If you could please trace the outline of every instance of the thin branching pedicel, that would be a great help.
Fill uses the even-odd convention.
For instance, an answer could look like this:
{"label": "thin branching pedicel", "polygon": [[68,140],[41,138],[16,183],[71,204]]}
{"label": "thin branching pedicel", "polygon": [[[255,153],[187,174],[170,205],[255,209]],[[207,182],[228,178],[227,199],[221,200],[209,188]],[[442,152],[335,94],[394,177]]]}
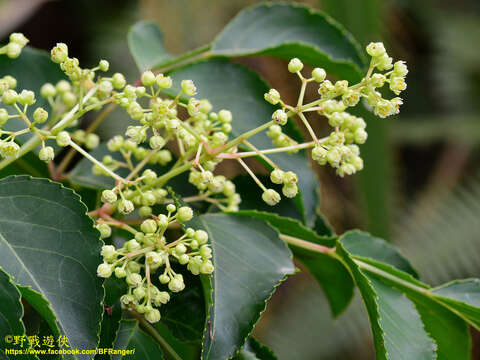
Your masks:
{"label": "thin branching pedicel", "polygon": [[[225,108],[215,113],[209,99],[196,99],[197,89],[192,80],[181,80],[179,91],[174,93],[172,77],[147,71],[142,74],[139,86],[129,85],[121,73],[105,76],[97,74],[109,71],[109,63],[104,59],[91,69],[81,68],[78,59],[69,57],[68,46],[59,43],[51,51],[51,60],[58,64],[68,78],[55,84],[45,83],[39,93],[50,104],[50,112],[40,107],[35,108],[30,119],[27,110],[36,105],[36,94],[29,90],[16,91],[17,80],[8,75],[0,79],[0,97],[5,107],[0,110],[0,169],[39,146],[39,158],[48,163],[53,180],[66,178],[64,172],[76,151],[91,162],[93,174],[114,178],[115,186],[102,192],[103,207],[90,212],[103,239],[112,236],[112,225],[131,233],[132,238],[119,248],[107,244],[102,250],[104,261],[98,268],[98,276],[107,278],[113,275],[126,280],[129,290],[121,299],[124,306],[143,314],[149,322],[159,321],[160,313],[157,308],[169,301],[171,292],[183,291],[185,285],[182,275],[172,269],[173,262],[185,265],[192,274],[211,274],[214,270],[206,231],[186,228],[177,239],[167,242],[167,228],[192,220],[193,212],[189,206],[175,208],[165,189],[166,183],[185,172],[189,172],[188,179],[198,190],[198,195],[182,199],[186,202],[208,202],[223,211],[237,211],[242,200],[233,183],[224,176],[213,174],[217,164],[227,160],[238,162],[263,191],[262,199],[272,207],[281,201],[281,195],[261,182],[243,159],[250,157],[260,157],[271,166],[270,181],[282,185],[282,195],[291,199],[298,194],[298,176],[288,169],[280,169],[267,155],[275,153],[293,153],[303,149],[312,149],[312,158],[321,165],[330,164],[340,177],[353,174],[364,167],[358,146],[367,140],[366,124],[363,119],[349,114],[346,110],[357,105],[362,99],[382,118],[398,113],[402,98],[384,99],[378,89],[388,83],[391,91],[398,95],[406,88],[405,77],[408,71],[404,62],[398,60],[394,65],[381,43],[371,43],[366,49],[371,58],[370,66],[364,78],[359,83],[351,85],[345,80],[330,82],[324,69],[315,68],[309,78],[304,77],[302,61],[295,58],[288,63],[288,70],[300,78],[301,88],[296,105],[287,105],[277,90],[272,89],[263,96],[268,103],[280,106],[265,123],[231,140],[233,114]],[[121,157],[108,155],[100,160],[87,151],[97,148],[101,140],[93,131],[112,109],[119,105],[137,124],[109,140],[106,148]],[[298,117],[312,138],[300,145],[281,130],[294,117]],[[326,138],[317,136],[307,118],[309,112],[316,112],[325,117],[333,130]],[[28,41],[22,34],[12,34],[8,45],[0,48],[0,52],[12,58],[18,57]],[[272,149],[259,149],[248,140],[264,130],[273,143]],[[106,107],[86,130],[74,129],[86,113]],[[53,162],[55,155],[53,140],[61,147],[71,147],[57,168]],[[309,103],[304,103],[305,88],[310,84],[317,84],[319,98]],[[16,131],[2,130],[3,125],[13,118],[22,119],[26,128]],[[153,206],[167,203],[166,214],[153,214]],[[150,168],[154,165],[169,166],[170,170],[159,174]],[[138,211],[139,222],[129,223],[124,217]],[[24,134],[32,134],[30,140],[20,146],[16,138]],[[176,160],[168,148],[171,143],[177,144],[179,154]],[[154,275],[165,288],[161,290],[151,282]],[[128,168],[128,175],[123,177],[118,174],[119,168]]]}

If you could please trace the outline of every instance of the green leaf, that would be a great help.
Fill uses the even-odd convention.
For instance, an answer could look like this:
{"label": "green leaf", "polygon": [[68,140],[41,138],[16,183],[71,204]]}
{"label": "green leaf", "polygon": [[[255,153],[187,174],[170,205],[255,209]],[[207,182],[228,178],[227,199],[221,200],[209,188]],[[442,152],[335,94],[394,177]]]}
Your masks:
{"label": "green leaf", "polygon": [[382,239],[374,237],[367,233],[355,230],[345,233],[341,239],[344,249],[354,256],[367,262],[372,260],[388,264],[400,270],[410,274],[417,278],[418,278],[418,274],[407,259],[394,247]]}
{"label": "green leaf", "polygon": [[[205,321],[205,302],[202,288],[202,284],[198,276],[193,275],[189,272],[183,272],[184,279],[187,286],[182,292],[171,294],[170,301],[161,307],[162,324],[166,325],[173,335],[181,341],[189,343],[201,343]],[[178,267],[173,266],[174,271],[181,273],[183,267]],[[158,327],[155,323],[154,327]]]}
{"label": "green leaf", "polygon": [[[6,56],[0,56],[0,77],[10,75],[17,79],[17,86],[16,90],[19,92],[23,89],[33,90],[35,93],[37,101],[34,105],[29,107],[27,114],[31,117],[34,110],[38,107],[49,108],[48,102],[40,96],[40,88],[44,83],[49,82],[55,83],[65,78],[59,66],[51,61],[47,52],[29,47],[23,49],[21,56],[16,59],[11,59]],[[19,118],[11,118],[3,127],[4,130],[13,131],[17,131],[26,128],[25,122]],[[33,134],[25,134],[17,137],[20,143],[26,142]],[[49,145],[56,146],[55,140],[48,140]],[[17,112],[13,108],[9,108],[9,113],[13,114]]]}
{"label": "green leaf", "polygon": [[172,58],[172,57],[165,48],[163,42],[163,33],[156,23],[152,21],[140,21],[133,26],[129,31],[127,37],[129,49],[138,67],[142,72],[153,68],[158,64],[166,61]]}
{"label": "green leaf", "polygon": [[120,326],[115,343],[113,348],[116,350],[124,350],[128,352],[124,357],[120,354],[111,355],[113,360],[121,359],[142,360],[160,360],[164,358],[160,346],[148,335],[139,329],[138,321],[134,320],[122,320]]}
{"label": "green leaf", "polygon": [[279,239],[277,232],[261,221],[249,218],[222,214],[207,214],[193,219],[188,225],[197,228],[201,228],[208,232],[213,251],[213,262],[215,266],[215,271],[206,285],[207,291],[210,285],[211,293],[206,292],[207,302],[209,314],[205,330],[202,358],[211,360],[231,358],[244,343],[264,309],[268,300],[276,287],[290,274],[294,273],[294,266],[291,259],[291,253],[283,241]]}
{"label": "green leaf", "polygon": [[[353,296],[354,285],[353,280],[347,268],[337,259],[322,253],[309,251],[297,246],[289,245],[296,259],[303,263],[319,283],[325,292],[334,316],[340,315],[346,308],[349,304]],[[336,241],[336,237],[322,237],[304,226],[296,220],[283,217],[271,213],[255,211],[240,211],[234,214],[241,216],[247,216],[263,220],[267,222],[273,227],[277,229],[281,234],[290,236],[321,245],[331,247],[335,246]]]}
{"label": "green leaf", "polygon": [[[211,101],[214,111],[229,109],[233,115],[232,125],[233,129],[231,135],[235,137],[243,133],[259,126],[271,120],[271,116],[276,108],[265,101],[262,95],[270,89],[257,74],[240,65],[232,63],[224,58],[202,62],[188,66],[175,71],[170,74],[174,79],[176,88],[171,91],[174,95],[179,89],[181,79],[191,79],[195,81],[198,91],[198,97],[207,98]],[[298,175],[301,194],[297,195],[299,208],[303,214],[308,224],[313,224],[317,202],[316,188],[318,184],[316,176],[305,156],[305,151],[294,154],[275,154],[269,156],[281,169],[294,171]],[[271,140],[262,132],[252,137],[251,142],[260,149],[273,148]],[[266,183],[267,188],[271,187],[272,183]]]}
{"label": "green leaf", "polygon": [[432,289],[432,294],[434,294],[436,299],[453,311],[462,317],[478,330],[480,330],[480,279],[467,279],[465,280],[456,280],[443,285],[436,288]]}
{"label": "green leaf", "polygon": [[239,352],[233,359],[236,360],[277,360],[277,358],[271,349],[260,343],[252,337],[249,337],[246,342],[243,348]]}
{"label": "green leaf", "polygon": [[[104,303],[105,309],[101,325],[99,348],[112,348],[116,338],[120,326],[120,322],[122,318],[122,311],[121,304],[119,300],[121,296],[127,292],[128,288],[124,281],[115,277],[110,277],[104,281],[105,295]],[[98,360],[103,359],[108,360],[112,357],[108,354],[97,354],[94,359]]]}
{"label": "green leaf", "polygon": [[8,275],[0,269],[0,354],[3,359],[26,359],[35,358],[34,356],[22,355],[10,355],[5,353],[5,349],[15,349],[20,350],[28,348],[28,341],[25,341],[23,344],[19,343],[15,345],[14,341],[15,337],[20,337],[25,336],[25,328],[22,319],[24,311],[21,301],[21,295],[19,291],[12,282],[10,276]]}
{"label": "green leaf", "polygon": [[[425,330],[420,316],[411,300],[406,295],[383,282],[368,272],[362,270],[354,260],[351,253],[344,246],[344,237],[341,237],[337,246],[337,251],[350,268],[356,283],[360,291],[368,313],[374,338],[374,342],[377,359],[393,360],[400,359],[416,359],[421,360],[436,359],[436,344],[428,335]],[[346,235],[351,237],[351,233]]]}
{"label": "green leaf", "polygon": [[471,341],[469,329],[465,321],[443,306],[429,297],[416,293],[412,292],[407,295],[415,304],[415,306],[420,315],[426,331],[435,341],[437,345],[437,360],[471,360]]}
{"label": "green leaf", "polygon": [[[57,325],[61,332],[66,335],[72,348],[85,349],[95,349],[98,343],[98,332],[103,310],[101,304],[104,294],[101,281],[96,274],[96,268],[101,261],[100,250],[102,243],[99,239],[98,231],[94,229],[93,222],[86,214],[87,210],[75,193],[59,184],[43,179],[35,179],[23,176],[0,179],[0,200],[2,204],[0,208],[0,262],[5,270],[13,276],[16,283],[24,287],[30,287],[50,302],[52,311],[58,319]],[[32,303],[40,313],[43,309],[36,303]],[[73,355],[67,358],[78,358]]]}
{"label": "green leaf", "polygon": [[[165,341],[182,360],[199,360],[201,350],[199,345],[190,343],[183,342],[174,336],[170,330],[164,323],[164,317],[162,312],[162,320],[154,325],[155,329],[159,334]],[[196,316],[193,313],[192,316]],[[204,318],[201,319],[204,320]]]}
{"label": "green leaf", "polygon": [[364,68],[364,59],[359,47],[350,34],[339,24],[331,18],[323,13],[304,6],[281,3],[264,3],[244,10],[238,14],[214,40],[211,51],[216,55],[236,56],[261,55],[271,55],[289,59],[296,57],[311,65],[320,66],[331,72],[348,80],[360,80],[360,70]]}

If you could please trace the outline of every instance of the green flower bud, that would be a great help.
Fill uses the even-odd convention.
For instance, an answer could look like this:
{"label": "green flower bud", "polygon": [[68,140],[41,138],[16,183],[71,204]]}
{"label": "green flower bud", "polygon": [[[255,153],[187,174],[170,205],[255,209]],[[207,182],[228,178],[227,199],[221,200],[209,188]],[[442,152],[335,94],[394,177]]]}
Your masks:
{"label": "green flower bud", "polygon": [[118,267],[116,267],[114,272],[116,277],[119,278],[124,278],[126,277],[126,273],[125,269]]}
{"label": "green flower bud", "polygon": [[270,179],[273,183],[278,184],[282,184],[285,173],[285,172],[280,169],[276,169],[272,171],[270,175]]}
{"label": "green flower bud", "polygon": [[347,106],[353,107],[353,106],[357,105],[360,100],[360,93],[356,91],[347,90],[343,95],[342,98],[343,103]]}
{"label": "green flower bud", "polygon": [[39,151],[39,159],[43,161],[48,162],[53,160],[55,155],[54,153],[54,149],[52,147],[48,146],[43,148]]}
{"label": "green flower bud", "polygon": [[292,73],[294,73],[298,72],[302,70],[304,65],[303,64],[298,58],[294,58],[292,59],[291,59],[288,65],[288,71]]}
{"label": "green flower bud", "polygon": [[200,273],[205,274],[209,274],[213,273],[214,269],[214,267],[210,260],[204,263],[200,266]]}
{"label": "green flower bud", "polygon": [[142,277],[140,274],[136,273],[132,273],[128,275],[127,274],[126,280],[127,284],[133,287],[135,287],[139,286],[142,282]]}
{"label": "green flower bud", "polygon": [[356,171],[355,167],[351,164],[346,163],[342,165],[341,165],[339,169],[337,171],[338,175],[342,177],[345,175],[351,175],[355,173]]}
{"label": "green flower bud", "polygon": [[181,243],[179,244],[175,247],[175,251],[177,255],[182,255],[186,253],[187,249],[185,245]]}
{"label": "green flower bud", "polygon": [[363,129],[361,128],[359,128],[355,131],[354,136],[355,142],[358,144],[362,144],[366,141],[368,136],[367,132]]}
{"label": "green flower bud", "polygon": [[61,94],[63,94],[71,90],[71,86],[69,82],[65,80],[60,80],[56,85],[56,91]]}
{"label": "green flower bud", "polygon": [[132,273],[139,273],[141,268],[139,264],[138,263],[134,261],[130,261],[127,265],[127,270]]}
{"label": "green flower bud", "polygon": [[384,54],[377,59],[376,63],[376,67],[380,70],[382,71],[389,70],[393,67],[392,63],[393,59],[387,55],[385,54]]}
{"label": "green flower bud", "polygon": [[158,76],[157,74],[156,80],[157,84],[160,88],[165,89],[171,88],[173,83],[172,78],[168,76],[164,76],[163,74],[159,74]]}
{"label": "green flower bud", "polygon": [[172,161],[172,155],[170,151],[168,150],[160,150],[156,155],[155,159],[157,163],[163,166],[164,166],[170,162]]}
{"label": "green flower bud", "polygon": [[364,165],[363,160],[361,157],[357,156],[353,156],[349,161],[355,168],[356,171],[358,171],[362,170]]}
{"label": "green flower bud", "polygon": [[76,104],[77,100],[77,98],[73,92],[67,92],[62,95],[62,101],[66,106],[70,108],[74,106]]}
{"label": "green flower bud", "polygon": [[157,229],[157,222],[156,224],[155,220],[149,219],[144,221],[143,221],[141,225],[141,230],[145,233],[155,233]]}
{"label": "green flower bud", "polygon": [[233,120],[232,113],[228,110],[223,109],[218,112],[218,120],[223,123],[229,123]]}
{"label": "green flower bud", "polygon": [[298,178],[296,174],[294,172],[290,171],[289,171],[285,173],[283,179],[283,183],[288,184],[294,184],[298,182]]}
{"label": "green flower bud", "polygon": [[134,303],[135,300],[133,296],[129,294],[125,294],[127,295],[123,295],[120,299],[121,303],[127,306]]}
{"label": "green flower bud", "polygon": [[380,42],[375,43],[371,42],[366,48],[366,52],[371,56],[374,57],[378,57],[384,55],[386,52],[384,45]]}
{"label": "green flower bud", "polygon": [[118,210],[120,213],[127,214],[133,212],[134,208],[134,206],[132,202],[128,200],[121,200],[118,205]]}
{"label": "green flower bud", "polygon": [[169,213],[172,213],[176,211],[176,206],[173,204],[168,204],[166,208]]}
{"label": "green flower bud", "polygon": [[159,280],[161,284],[166,284],[170,281],[170,277],[168,276],[169,275],[163,274],[159,276]]}
{"label": "green flower bud", "polygon": [[[101,256],[107,259],[111,259],[115,257],[117,254],[117,252],[114,246],[112,245],[103,245],[101,251]],[[101,225],[107,225],[105,224],[98,224]],[[98,227],[97,228],[98,230]]]}
{"label": "green flower bud", "polygon": [[165,291],[161,291],[163,292],[159,292],[155,297],[154,302],[159,305],[168,303],[170,299],[170,295]]}
{"label": "green flower bud", "polygon": [[2,80],[7,84],[9,89],[13,89],[16,88],[17,84],[17,80],[13,77],[9,75],[5,75]]}
{"label": "green flower bud", "polygon": [[102,239],[110,237],[112,233],[112,231],[109,225],[105,224],[99,224],[96,226],[97,230],[101,233],[100,238]]}
{"label": "green flower bud", "polygon": [[158,135],[154,135],[156,136],[152,136],[149,141],[149,144],[152,149],[159,149],[163,147],[166,143],[165,139],[162,137]]}
{"label": "green flower bud", "polygon": [[178,292],[182,291],[185,287],[185,285],[183,279],[184,278],[177,277],[177,276],[170,280],[170,281],[168,284],[168,288],[173,292]]}
{"label": "green flower bud", "polygon": [[68,48],[66,44],[62,43],[57,43],[57,44],[51,51],[51,58],[53,62],[58,63],[62,63],[66,61],[68,57]]}
{"label": "green flower bud", "polygon": [[23,33],[12,33],[9,38],[10,42],[16,43],[22,47],[24,47],[29,41],[24,35]]}
{"label": "green flower bud", "polygon": [[133,295],[136,301],[140,301],[146,296],[146,292],[144,288],[142,287],[138,287],[133,290]]}
{"label": "green flower bud", "polygon": [[115,89],[121,89],[125,87],[126,83],[126,81],[124,75],[120,73],[115,73],[112,78],[112,84]]}
{"label": "green flower bud", "polygon": [[19,45],[19,44],[12,42],[7,45],[6,54],[9,58],[16,58],[20,56],[22,50],[22,46]]}
{"label": "green flower bud", "polygon": [[184,206],[182,207],[180,207],[177,212],[177,221],[180,222],[185,222],[190,221],[193,217],[193,211],[190,207]]}
{"label": "green flower bud", "polygon": [[97,268],[97,275],[98,277],[107,278],[111,277],[113,269],[113,266],[109,264],[105,263],[101,263]]}
{"label": "green flower bud", "polygon": [[18,95],[16,91],[14,90],[9,89],[3,93],[3,101],[5,105],[11,105],[15,104],[18,100]]}
{"label": "green flower bud", "polygon": [[148,206],[141,206],[138,211],[140,216],[145,218],[146,217],[150,217],[152,213],[152,208]]}
{"label": "green flower bud", "polygon": [[179,264],[184,265],[188,263],[190,258],[187,254],[183,254],[178,257]]}
{"label": "green flower bud", "polygon": [[102,202],[112,204],[117,201],[117,196],[115,192],[111,190],[105,190],[102,192],[101,199]]}
{"label": "green flower bud", "polygon": [[206,244],[208,240],[208,233],[203,230],[196,230],[194,234],[194,239],[201,245]]}
{"label": "green flower bud", "polygon": [[270,89],[269,92],[264,94],[264,99],[268,102],[273,105],[275,105],[279,103],[281,99],[280,93],[275,89]]}
{"label": "green flower bud", "polygon": [[145,318],[148,322],[152,323],[156,323],[159,321],[160,321],[161,316],[159,310],[155,309],[150,310],[145,313]]}
{"label": "green flower bud", "polygon": [[286,183],[282,188],[282,192],[286,197],[291,198],[295,197],[296,196],[298,192],[298,188],[296,184],[294,183]]}
{"label": "green flower bud", "polygon": [[138,144],[144,142],[147,136],[146,129],[142,126],[128,126],[127,130],[124,134],[128,137],[132,139],[131,140]]}
{"label": "green flower bud", "polygon": [[[314,161],[321,162],[326,161],[327,150],[323,147],[319,145],[317,145],[313,148],[312,153],[312,157]],[[325,163],[321,164],[319,165],[325,165],[323,164]]]}
{"label": "green flower bud", "polygon": [[[157,179],[157,175],[154,171],[150,169],[146,169],[142,174],[143,181],[147,184],[151,184],[152,183]],[[157,198],[155,194],[155,193],[152,194],[156,197],[155,202],[157,202]]]}
{"label": "green flower bud", "polygon": [[150,86],[154,85],[156,78],[152,71],[145,71],[141,76],[141,80],[142,84],[146,86]]}
{"label": "green flower bud", "polygon": [[276,124],[282,125],[282,126],[286,124],[288,120],[288,116],[287,115],[283,110],[279,109],[272,114],[272,121],[273,119]]}
{"label": "green flower bud", "polygon": [[114,137],[107,142],[107,147],[109,151],[118,151],[122,148],[124,141],[123,137],[118,135]]}
{"label": "green flower bud", "polygon": [[156,202],[156,198],[153,192],[151,191],[147,191],[141,195],[141,204],[144,206],[153,206]]}
{"label": "green flower bud", "polygon": [[98,85],[98,91],[106,95],[110,94],[113,90],[113,86],[111,82],[106,80],[102,80]]}
{"label": "green flower bud", "polygon": [[314,80],[315,81],[320,83],[320,82],[324,81],[326,77],[326,73],[324,69],[322,68],[314,68],[312,72],[312,77]]}
{"label": "green flower bud", "polygon": [[207,245],[202,245],[199,251],[200,255],[203,259],[210,259],[212,256],[212,252],[211,248]]}
{"label": "green flower bud", "polygon": [[193,81],[191,80],[182,80],[181,84],[181,88],[182,92],[188,96],[192,96],[196,95],[197,91],[197,90]]}
{"label": "green flower bud", "polygon": [[279,194],[275,190],[271,189],[268,189],[263,192],[262,197],[263,201],[265,201],[268,205],[273,206],[280,202],[281,198]]}
{"label": "green flower bud", "polygon": [[35,95],[33,91],[26,90],[22,90],[22,91],[18,96],[18,102],[22,105],[31,105],[35,103],[36,102],[35,97]]}
{"label": "green flower bud", "polygon": [[341,154],[337,148],[335,147],[334,147],[327,152],[326,158],[329,163],[334,167],[338,167],[339,164],[341,160]]}
{"label": "green flower bud", "polygon": [[56,140],[57,144],[62,147],[68,146],[70,144],[71,140],[69,133],[66,131],[61,131],[58,135],[57,133]]}
{"label": "green flower bud", "polygon": [[137,240],[133,239],[126,242],[125,242],[124,246],[126,250],[130,252],[132,251],[139,250],[141,247]]}
{"label": "green flower bud", "polygon": [[109,69],[109,62],[106,60],[100,60],[99,65],[98,65],[100,70],[104,72],[107,72]]}
{"label": "green flower bud", "polygon": [[169,223],[168,218],[168,217],[163,214],[159,214],[157,220],[157,224],[160,229],[162,229],[162,230],[167,228]]}
{"label": "green flower bud", "polygon": [[8,120],[8,113],[6,109],[2,108],[0,108],[0,127],[4,125]]}
{"label": "green flower bud", "polygon": [[205,99],[202,99],[200,102],[200,107],[199,107],[201,112],[205,114],[207,114],[211,111],[213,107],[209,100]]}
{"label": "green flower bud", "polygon": [[85,146],[89,149],[94,149],[98,147],[100,142],[100,139],[98,135],[91,133],[87,135],[85,139]]}

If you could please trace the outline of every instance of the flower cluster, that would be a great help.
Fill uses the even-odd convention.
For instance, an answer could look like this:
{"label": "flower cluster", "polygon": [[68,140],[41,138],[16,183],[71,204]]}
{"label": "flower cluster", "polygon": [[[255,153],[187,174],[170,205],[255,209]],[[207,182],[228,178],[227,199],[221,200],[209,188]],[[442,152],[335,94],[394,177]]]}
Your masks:
{"label": "flower cluster", "polygon": [[[134,234],[134,238],[125,242],[122,247],[117,249],[112,245],[103,245],[101,255],[103,256],[104,262],[98,266],[97,272],[99,277],[108,278],[113,275],[118,278],[124,279],[128,286],[128,292],[121,297],[121,302],[128,308],[144,315],[149,322],[154,323],[160,321],[160,311],[155,308],[170,301],[170,292],[176,293],[182,291],[185,287],[183,276],[173,270],[171,264],[175,262],[186,266],[188,271],[195,275],[212,273],[214,269],[211,259],[212,251],[208,243],[208,235],[205,231],[187,228],[180,237],[173,241],[168,242],[164,235],[168,227],[175,223],[182,223],[192,220],[193,212],[190,207],[181,207],[177,209],[174,204],[168,204],[167,213],[154,216],[142,222],[139,231],[132,228],[128,229]],[[97,226],[103,238],[110,237],[112,232],[108,221],[100,221]],[[158,286],[153,284],[154,276],[158,276]],[[103,196],[109,196],[104,191]]]}
{"label": "flower cluster", "polygon": [[[364,120],[347,112],[347,108],[356,106],[362,98],[372,107],[375,114],[383,118],[398,113],[403,99],[396,97],[390,100],[384,99],[378,89],[388,82],[391,90],[397,95],[406,88],[405,77],[408,71],[404,61],[398,61],[392,65],[392,58],[388,56],[382,43],[370,43],[365,50],[372,57],[369,69],[366,76],[359,83],[351,85],[345,80],[340,80],[333,83],[327,79],[325,70],[321,68],[314,68],[310,78],[305,78],[301,72],[304,66],[300,59],[294,58],[288,63],[288,70],[292,73],[296,73],[302,82],[302,89],[296,106],[289,106],[282,101],[280,94],[276,89],[272,89],[264,95],[265,100],[274,105],[278,104],[283,108],[274,112],[272,116],[274,124],[270,126],[267,134],[272,140],[275,147],[287,149],[291,152],[303,147],[282,133],[281,126],[285,125],[290,117],[298,116],[306,127],[312,138],[312,158],[320,165],[328,164],[334,168],[339,176],[351,175],[363,168],[363,164],[358,145],[362,144],[367,140],[366,124]],[[328,137],[318,139],[303,113],[315,111],[328,119],[328,123],[334,130]],[[314,82],[318,84],[318,92],[320,98],[308,104],[302,103],[306,87],[309,82]],[[268,193],[264,193],[264,197],[274,204],[279,199],[279,195],[270,189]],[[389,72],[383,74],[374,70]]]}
{"label": "flower cluster", "polygon": [[[113,178],[116,182],[112,188],[103,190],[101,196],[102,206],[90,213],[103,239],[110,237],[114,226],[130,232],[133,238],[117,249],[112,245],[105,245],[102,250],[104,261],[98,268],[98,276],[124,278],[130,289],[122,298],[122,304],[144,315],[149,322],[160,320],[159,306],[169,301],[170,293],[184,290],[183,275],[172,270],[171,263],[185,265],[192,274],[211,274],[214,269],[206,231],[188,228],[176,239],[166,233],[167,228],[189,221],[194,214],[190,206],[176,208],[165,189],[167,183],[182,173],[188,173],[188,181],[199,193],[183,199],[186,203],[209,202],[223,211],[238,211],[241,199],[232,181],[219,173],[217,165],[228,159],[239,163],[262,191],[262,200],[273,207],[283,198],[295,198],[299,192],[297,175],[288,169],[282,169],[267,155],[277,153],[292,153],[311,148],[312,158],[321,165],[330,164],[340,176],[350,175],[364,168],[359,148],[367,139],[366,124],[364,120],[349,113],[348,108],[356,106],[363,98],[377,116],[384,117],[398,113],[402,100],[398,97],[384,99],[378,90],[388,83],[391,91],[397,95],[406,88],[405,77],[408,71],[403,61],[393,63],[381,43],[371,43],[366,49],[371,58],[370,68],[362,80],[353,86],[343,79],[332,83],[324,69],[314,68],[309,78],[302,76],[303,64],[297,57],[288,63],[288,70],[301,80],[301,88],[296,105],[287,105],[277,90],[271,89],[263,96],[267,102],[278,107],[266,122],[236,137],[232,136],[233,114],[225,108],[214,112],[214,105],[207,99],[197,98],[197,88],[192,80],[182,80],[176,84],[169,75],[146,70],[135,84],[128,84],[122,73],[104,74],[109,71],[109,62],[102,60],[92,68],[83,68],[75,57],[70,57],[67,45],[59,43],[51,51],[51,60],[60,66],[66,77],[55,84],[47,83],[42,86],[39,95],[48,106],[48,110],[36,105],[35,92],[26,89],[17,92],[17,79],[7,75],[0,79],[0,99],[4,106],[0,113],[0,169],[40,145],[39,158],[48,163],[52,178],[59,180],[69,177],[64,172],[77,151],[92,163],[92,174]],[[93,132],[115,106],[122,108],[136,123],[105,143],[109,153],[100,160],[87,151],[100,146],[100,137]],[[250,157],[261,159],[270,168],[270,183],[282,186],[281,194],[263,184],[243,159]],[[299,118],[311,136],[310,141],[299,143],[290,137],[284,127],[293,116]],[[307,119],[308,112],[316,112],[326,118],[333,131],[327,136],[319,139]],[[22,34],[12,34],[8,45],[0,48],[0,52],[12,57],[17,57],[28,41]],[[270,149],[259,149],[248,140],[259,132],[265,132],[275,146]],[[304,103],[305,89],[310,82],[317,85],[319,98],[309,103]],[[98,116],[86,129],[79,122],[87,112],[101,111]],[[55,140],[60,147],[70,147],[58,164],[54,163],[56,155],[52,144]],[[8,131],[2,127],[11,119],[25,123],[25,129]],[[25,134],[33,135],[27,144],[19,146],[17,138]],[[167,205],[167,214],[155,215],[158,205]],[[158,273],[158,281],[150,276]]]}

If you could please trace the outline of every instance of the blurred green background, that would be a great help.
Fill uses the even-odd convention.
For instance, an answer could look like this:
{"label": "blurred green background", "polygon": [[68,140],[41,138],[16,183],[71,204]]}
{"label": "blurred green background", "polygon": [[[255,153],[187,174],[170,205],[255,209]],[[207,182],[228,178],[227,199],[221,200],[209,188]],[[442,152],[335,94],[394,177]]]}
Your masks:
{"label": "blurred green background", "polygon": [[[415,265],[426,282],[437,284],[456,278],[479,276],[480,192],[479,160],[480,130],[480,49],[480,2],[476,0],[312,0],[300,2],[323,10],[342,23],[363,46],[372,41],[384,41],[393,58],[406,60],[410,70],[404,106],[400,115],[393,119],[375,121],[368,124],[369,140],[362,150],[367,168],[353,178],[339,179],[329,169],[317,168],[321,183],[321,208],[338,233],[354,227],[365,229],[396,244]],[[0,36],[5,39],[13,31],[23,32],[35,47],[49,49],[57,42],[69,43],[70,52],[88,66],[96,64],[99,58],[109,59],[112,69],[125,73],[131,82],[138,78],[138,73],[127,47],[126,36],[129,27],[142,18],[156,20],[165,33],[165,45],[170,52],[178,54],[209,42],[238,11],[260,1],[248,0],[104,0],[100,1],[84,0],[0,0]],[[285,283],[278,289],[256,329],[256,336],[274,349],[280,359],[374,359],[368,322],[358,295],[346,313],[336,320],[331,318],[327,303],[319,287],[305,271]],[[293,100],[297,91],[297,85],[285,70],[285,62],[265,57],[238,60],[258,71],[274,87]],[[126,120],[119,111],[100,129],[103,136],[108,137]],[[474,359],[480,359],[479,346],[474,346]],[[480,334],[474,334],[474,344],[479,342]],[[322,126],[315,121],[316,130],[322,131]]]}

